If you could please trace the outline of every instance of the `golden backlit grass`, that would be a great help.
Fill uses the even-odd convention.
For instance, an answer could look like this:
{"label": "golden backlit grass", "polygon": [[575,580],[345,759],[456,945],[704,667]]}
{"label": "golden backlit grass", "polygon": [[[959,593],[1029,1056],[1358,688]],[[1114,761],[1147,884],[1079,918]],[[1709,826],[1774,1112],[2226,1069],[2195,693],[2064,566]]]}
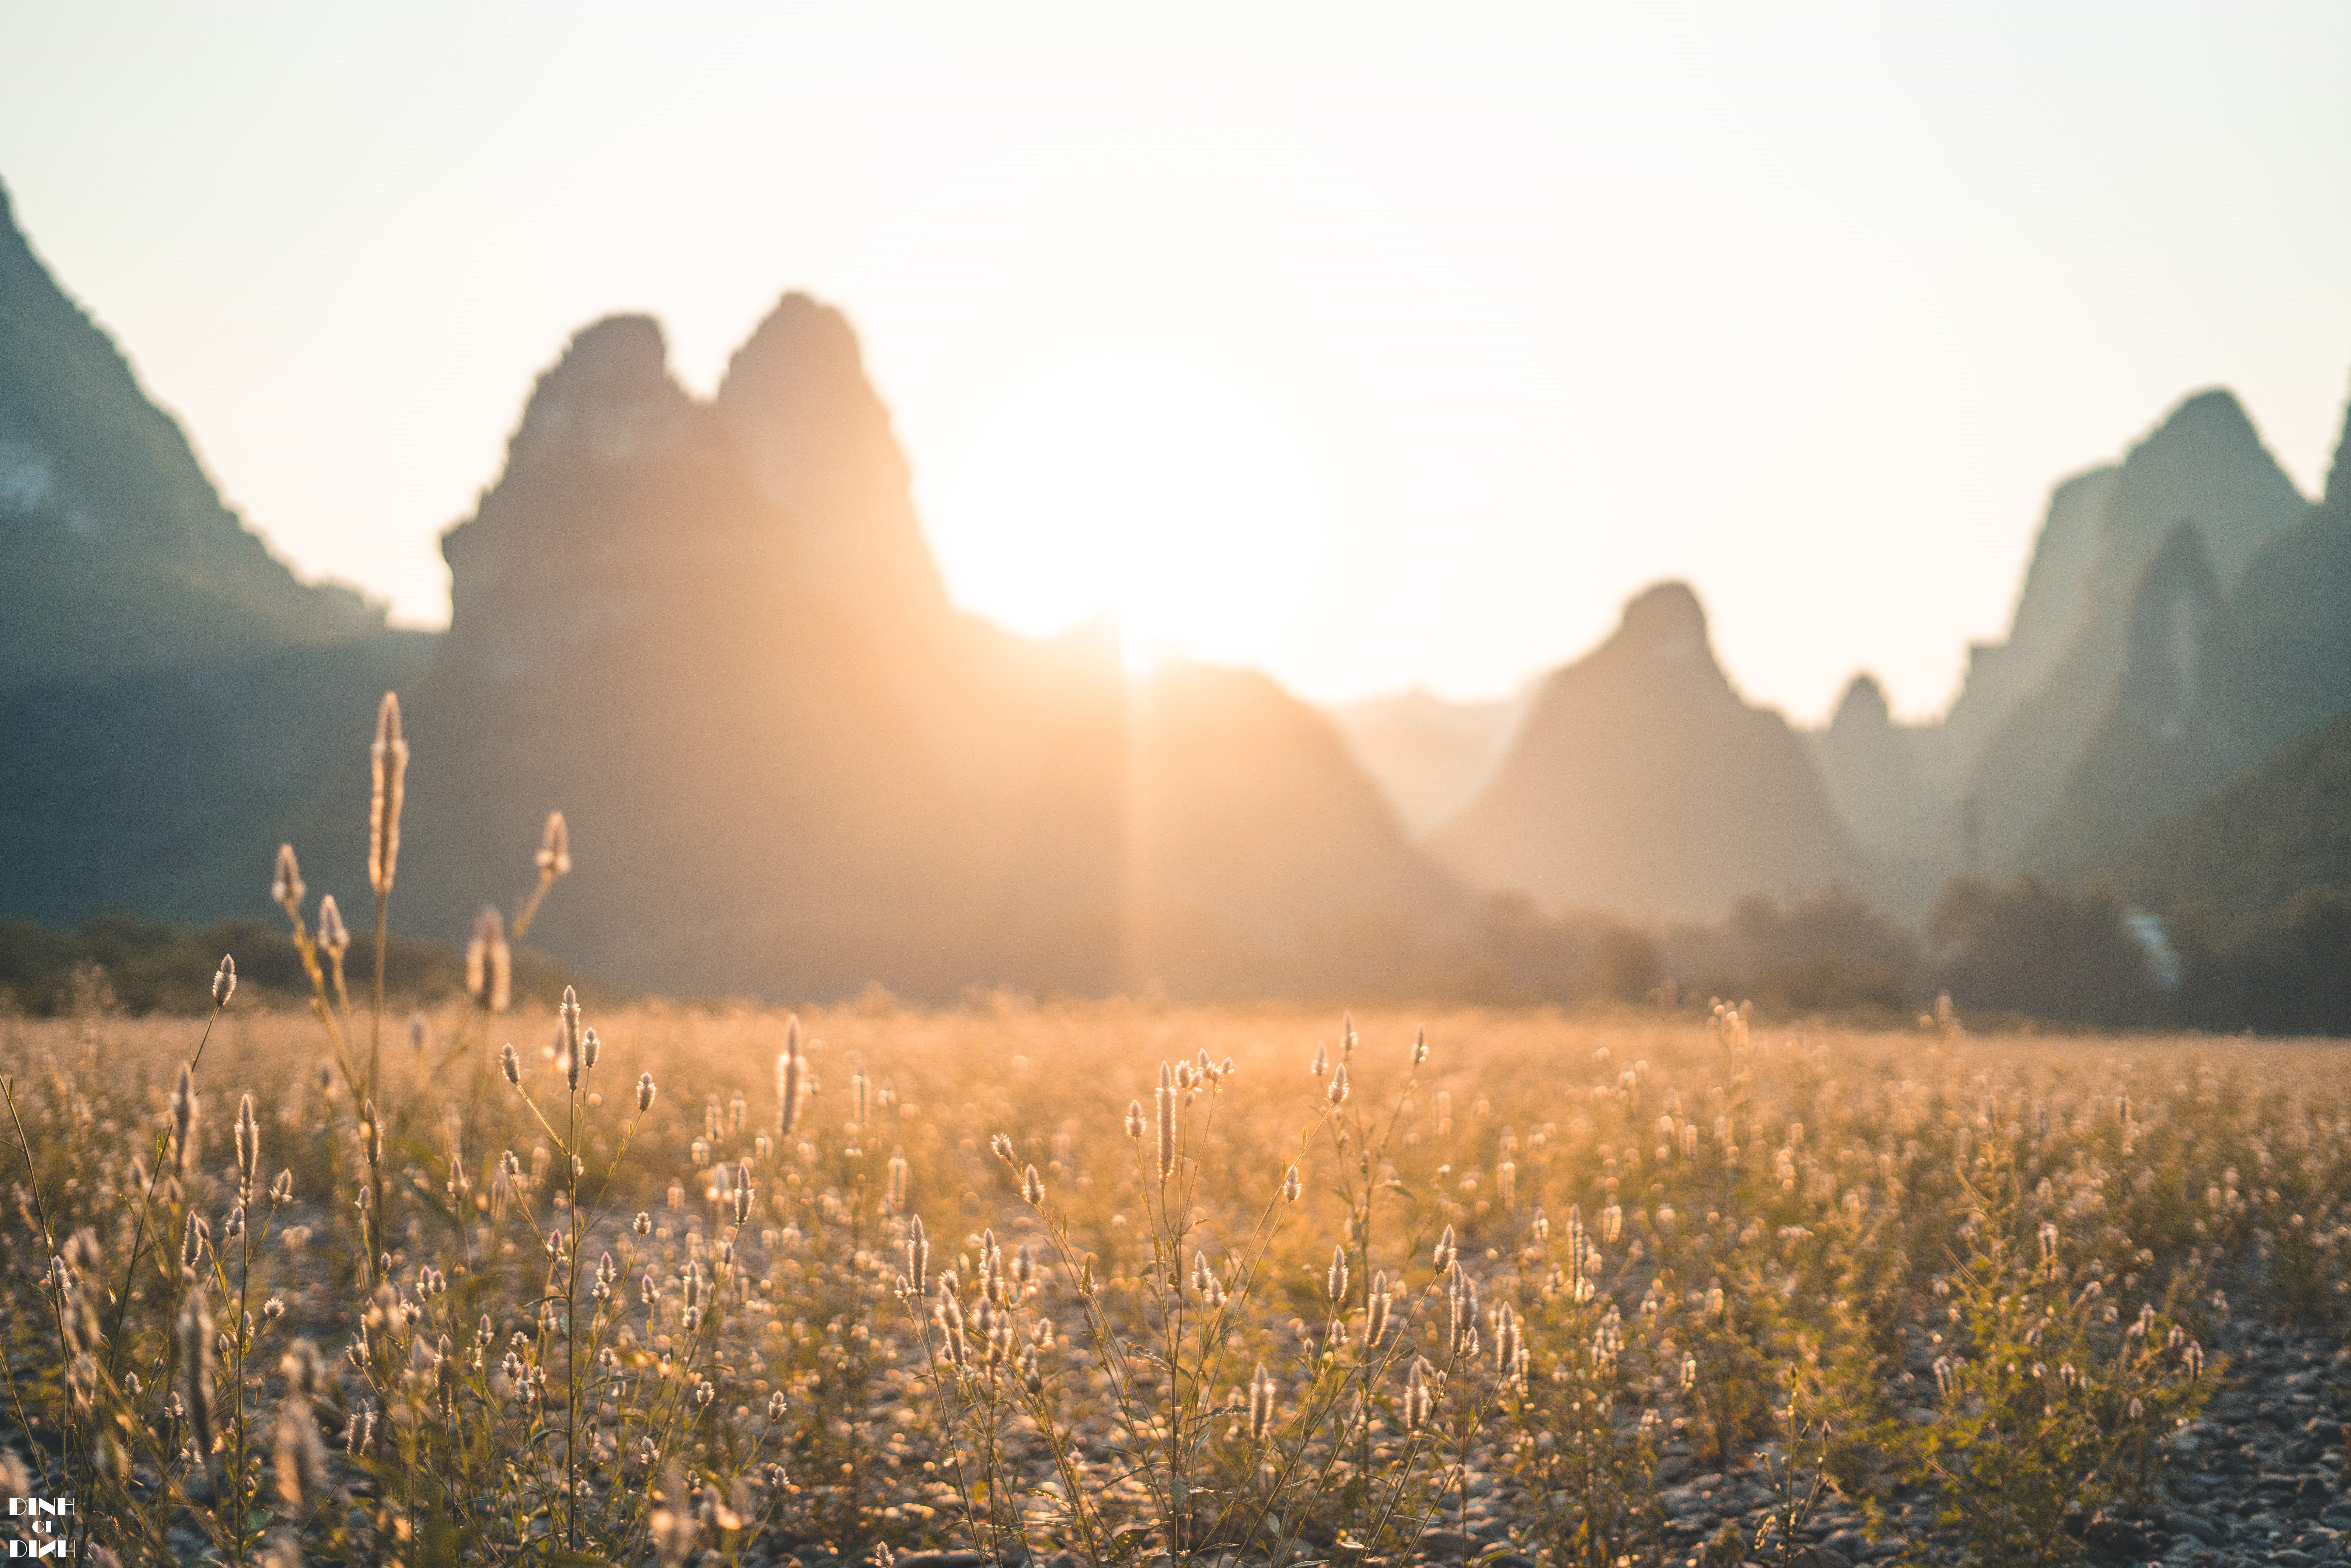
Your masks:
{"label": "golden backlit grass", "polygon": [[[1353,1021],[1300,1009],[1001,1001],[946,1012],[873,1005],[804,1011],[804,1070],[788,1129],[778,1067],[787,1014],[641,1005],[586,1018],[601,1051],[572,1092],[552,1009],[451,1007],[385,1033],[378,1117],[355,1100],[318,1017],[228,1007],[203,1046],[190,1146],[171,1150],[173,1087],[203,1026],[110,1016],[0,1023],[0,1061],[26,1146],[5,1148],[9,1422],[43,1442],[49,1477],[112,1504],[95,1528],[125,1558],[302,1550],[330,1560],[587,1561],[812,1540],[850,1556],[930,1543],[1123,1559],[1393,1560],[1513,1548],[1559,1564],[1664,1552],[1657,1469],[1778,1463],[1780,1551],[1814,1507],[1865,1521],[1898,1480],[2003,1499],[1998,1518],[1953,1500],[1953,1519],[2009,1561],[2063,1557],[2065,1509],[2148,1486],[2163,1437],[2199,1399],[2205,1343],[2247,1310],[2316,1321],[2336,1312],[2351,1082],[2331,1046],[2179,1038],[1972,1037],[1949,1023],[1895,1034],[1755,1030],[1729,1013],[1371,1012]],[[246,1212],[228,1129],[248,1092],[261,1136]],[[1174,1137],[1162,1182],[1156,1094],[1166,1064]],[[295,1342],[317,1344],[328,1373],[308,1383]],[[193,1442],[200,1381],[214,1451]]]}

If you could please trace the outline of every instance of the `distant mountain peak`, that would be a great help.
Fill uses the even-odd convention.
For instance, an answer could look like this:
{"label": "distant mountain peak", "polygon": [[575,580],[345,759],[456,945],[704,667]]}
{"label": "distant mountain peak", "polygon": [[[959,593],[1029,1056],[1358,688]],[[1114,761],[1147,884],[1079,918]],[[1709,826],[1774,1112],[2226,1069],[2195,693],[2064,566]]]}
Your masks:
{"label": "distant mountain peak", "polygon": [[944,583],[925,538],[911,497],[912,468],[895,435],[888,408],[869,381],[854,329],[841,312],[801,292],[787,292],[733,357],[715,401],[718,414],[766,494],[793,516],[799,525],[804,570],[853,598],[881,600],[935,617],[947,607]]}
{"label": "distant mountain peak", "polygon": [[1431,839],[1439,858],[1479,887],[1522,891],[1546,902],[1606,905],[1654,914],[1711,915],[1744,893],[1857,878],[1864,868],[1835,815],[1809,752],[1779,715],[1744,704],[1713,656],[1703,607],[1686,582],[1653,584],[1627,602],[1616,631],[1596,649],[1548,676],[1503,764],[1482,791]]}
{"label": "distant mountain peak", "polygon": [[1929,800],[1912,734],[1895,723],[1882,686],[1875,675],[1865,671],[1855,674],[1848,684],[1828,728],[1809,737],[1823,781],[1845,829],[1863,849],[1886,857],[1904,853],[1926,823]]}
{"label": "distant mountain peak", "polygon": [[692,402],[668,369],[666,340],[659,324],[647,315],[623,314],[601,319],[575,334],[556,363],[540,376],[528,400],[508,455],[511,463],[532,462],[566,453],[618,460],[671,435]]}
{"label": "distant mountain peak", "polygon": [[2127,454],[2105,515],[2111,559],[2093,564],[2120,577],[2111,586],[2126,594],[2145,562],[2180,517],[2198,522],[2215,572],[2224,582],[2262,544],[2296,523],[2308,503],[2275,461],[2234,392],[2213,387],[2185,398]]}
{"label": "distant mountain peak", "polygon": [[2333,454],[2321,505],[2328,511],[2351,516],[2351,401],[2346,401],[2342,429]]}
{"label": "distant mountain peak", "polygon": [[2236,437],[2259,442],[2258,433],[2231,388],[2215,385],[2185,394],[2160,423],[2158,430],[2210,421],[2215,429],[2225,429]]}
{"label": "distant mountain peak", "polygon": [[1706,612],[1694,591],[1685,581],[1670,580],[1651,585],[1635,595],[1624,608],[1614,641],[1629,651],[1643,652],[1667,664],[1680,665],[1702,661],[1713,665]]}
{"label": "distant mountain peak", "polygon": [[[888,412],[867,376],[855,331],[842,312],[799,290],[786,293],[732,356],[716,396],[720,407],[737,417],[838,426],[852,423],[888,426]],[[892,453],[895,467],[905,468],[904,455]]]}
{"label": "distant mountain peak", "polygon": [[1855,733],[1886,729],[1892,727],[1892,716],[1882,685],[1873,673],[1856,672],[1846,687],[1830,726],[1833,732]]}

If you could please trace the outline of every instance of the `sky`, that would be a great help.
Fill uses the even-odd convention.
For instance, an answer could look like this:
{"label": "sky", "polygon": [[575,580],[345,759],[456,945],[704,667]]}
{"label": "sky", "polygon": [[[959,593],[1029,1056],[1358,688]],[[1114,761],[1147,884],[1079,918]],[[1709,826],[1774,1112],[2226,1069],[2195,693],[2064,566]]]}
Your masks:
{"label": "sky", "polygon": [[680,378],[704,394],[778,295],[806,288],[848,311],[913,464],[925,527],[960,604],[1039,635],[1114,612],[1134,653],[1259,664],[1316,701],[1406,688],[1491,696],[1593,644],[1644,583],[1677,576],[1705,599],[1723,664],[1749,696],[1817,721],[1856,668],[1877,672],[1901,714],[1928,716],[1953,696],[1969,641],[2001,633],[2052,483],[2122,452],[2189,392],[2230,386],[2305,492],[2320,487],[2351,381],[2350,5],[151,5],[86,3],[0,10],[0,173],[39,255],[129,351],[152,394],[180,415],[228,498],[298,570],[365,587],[410,624],[445,621],[448,580],[434,543],[494,479],[528,386],[581,325],[621,309],[661,319]]}

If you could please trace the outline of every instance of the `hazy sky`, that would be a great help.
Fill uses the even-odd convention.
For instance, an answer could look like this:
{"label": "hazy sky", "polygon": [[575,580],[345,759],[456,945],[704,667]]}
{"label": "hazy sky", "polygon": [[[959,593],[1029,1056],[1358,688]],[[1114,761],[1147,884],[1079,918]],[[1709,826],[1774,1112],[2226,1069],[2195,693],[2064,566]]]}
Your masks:
{"label": "hazy sky", "polygon": [[2320,484],[2351,375],[2351,5],[1183,6],[78,4],[0,9],[0,170],[37,249],[184,420],[231,500],[303,571],[358,581],[419,622],[447,613],[435,538],[494,476],[530,381],[587,320],[622,308],[658,315],[684,380],[703,392],[780,291],[805,287],[849,310],[914,463],[925,524],[960,601],[1034,632],[1121,610],[1135,640],[1261,665],[1320,699],[1420,685],[1463,696],[1499,692],[1604,633],[1624,597],[1661,575],[1695,582],[1735,680],[1799,718],[1822,715],[1855,666],[1878,670],[1906,713],[1947,701],[1971,639],[2000,632],[2051,482],[2121,450],[2190,390],[2231,385],[2306,492]]}

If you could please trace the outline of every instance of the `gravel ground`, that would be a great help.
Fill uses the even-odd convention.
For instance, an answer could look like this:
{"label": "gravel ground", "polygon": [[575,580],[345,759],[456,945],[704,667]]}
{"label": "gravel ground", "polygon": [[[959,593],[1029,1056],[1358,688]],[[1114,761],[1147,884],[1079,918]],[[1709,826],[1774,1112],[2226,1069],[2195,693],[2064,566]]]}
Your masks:
{"label": "gravel ground", "polygon": [[[2177,1568],[2301,1568],[2351,1560],[2351,1494],[2345,1486],[2345,1428],[2351,1416],[2351,1353],[2331,1335],[2247,1325],[2226,1334],[2219,1347],[2230,1356],[2228,1385],[2174,1443],[2174,1455],[2158,1502],[2138,1517],[2101,1519],[2091,1525],[2085,1561],[2103,1564],[2145,1563]],[[1667,1448],[1657,1475],[1667,1521],[1665,1562],[1676,1568],[1692,1563],[1727,1524],[1750,1542],[1771,1499],[1761,1469],[1749,1466],[1726,1476],[1706,1469],[1683,1443]],[[1818,1508],[1802,1536],[1813,1568],[1849,1568],[1863,1563],[1955,1563],[1960,1559],[1960,1535],[1936,1526],[1930,1499],[1897,1492],[1888,1505],[1889,1529],[1873,1542],[1850,1502],[1832,1494]],[[1450,1518],[1423,1539],[1425,1562],[1455,1563],[1500,1548],[1489,1568],[1534,1568],[1513,1531],[1511,1499],[1489,1477],[1472,1479],[1464,1537]],[[820,1546],[763,1541],[744,1560],[763,1568],[852,1568]],[[902,1555],[896,1568],[983,1568],[977,1553],[941,1552]],[[1058,1553],[1016,1568],[1082,1568],[1071,1554]]]}

